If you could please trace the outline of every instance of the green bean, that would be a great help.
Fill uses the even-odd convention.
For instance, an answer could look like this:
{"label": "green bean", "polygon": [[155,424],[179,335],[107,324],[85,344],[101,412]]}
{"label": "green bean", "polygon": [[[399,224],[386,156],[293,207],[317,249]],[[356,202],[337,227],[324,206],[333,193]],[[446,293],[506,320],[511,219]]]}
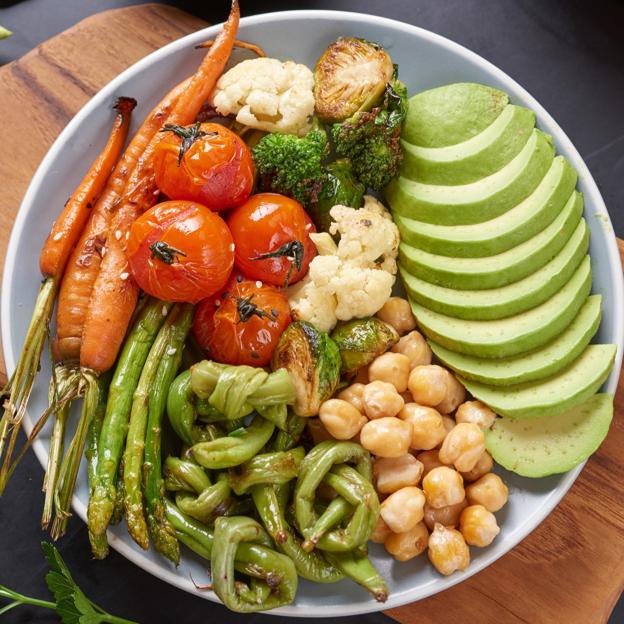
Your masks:
{"label": "green bean", "polygon": [[267,453],[257,455],[231,472],[230,477],[230,484],[236,495],[245,494],[252,486],[260,484],[266,485],[270,484],[281,485],[297,477],[300,465],[305,455],[304,447],[298,447],[292,450]]}
{"label": "green bean", "polygon": [[193,403],[194,394],[191,385],[191,374],[188,369],[176,377],[169,390],[167,398],[167,412],[170,423],[174,431],[182,440],[186,444],[190,446],[196,442],[196,436],[193,431],[195,420],[195,409]]}
{"label": "green bean", "polygon": [[271,437],[274,430],[274,425],[260,416],[255,416],[251,424],[245,429],[236,430],[241,433],[237,435],[230,434],[212,441],[198,443],[191,447],[192,456],[199,464],[210,469],[220,469],[233,467],[241,464],[250,459],[264,447]]}
{"label": "green bean", "polygon": [[183,347],[193,319],[194,309],[192,305],[180,306],[180,311],[171,331],[169,346],[161,359],[148,400],[148,414],[143,471],[145,500],[149,533],[157,550],[176,564],[179,560],[179,544],[172,527],[166,518],[163,507],[164,485],[162,470],[161,448],[162,422],[169,389],[181,364]]}
{"label": "green bean", "polygon": [[263,530],[257,522],[248,517],[237,516],[228,518],[218,518],[215,523],[214,538],[211,557],[211,569],[213,588],[226,607],[234,611],[245,613],[270,609],[289,604],[294,600],[297,588],[297,573],[291,558],[271,550],[265,549],[258,561],[261,581],[252,582],[248,585],[235,580],[235,559],[241,557],[239,550],[242,543],[256,543]]}
{"label": "green bean", "polygon": [[178,491],[182,490],[186,491],[199,493],[212,485],[210,478],[203,467],[191,461],[172,457],[168,457],[165,461],[164,466],[165,486],[168,491]]}
{"label": "green bean", "polygon": [[[309,547],[318,540],[317,546],[326,551],[344,552],[349,551],[366,541],[372,532],[379,516],[379,499],[370,481],[371,469],[370,455],[358,444],[347,442],[326,441],[321,443],[309,452],[302,463],[294,494],[297,525],[305,539],[304,548]],[[319,517],[314,507],[317,487],[324,481],[332,486],[344,500],[355,508],[346,528],[328,531],[327,521],[334,520],[333,512],[345,508],[340,504],[336,503],[319,527]],[[338,465],[347,462],[356,462],[356,468],[344,465]]]}
{"label": "green bean", "polygon": [[327,562],[319,551],[309,552],[304,551],[291,528],[286,521],[284,514],[284,507],[279,500],[276,486],[269,485],[265,486],[254,486],[251,491],[256,508],[265,528],[274,541],[278,550],[291,558],[299,575],[303,578],[320,583],[330,583],[340,581],[344,575],[334,566]]}
{"label": "green bean", "polygon": [[302,543],[302,548],[308,552],[313,550],[317,545],[320,539],[329,531],[339,524],[346,518],[353,514],[354,507],[341,496],[336,496],[329,504],[318,518],[313,526],[308,531],[309,537]]}
{"label": "green bean", "polygon": [[104,534],[112,516],[116,494],[116,477],[128,426],[133,394],[154,339],[165,319],[172,304],[152,299],[144,307],[138,315],[125,342],[110,386],[106,412],[98,445],[98,462],[95,486],[89,501],[88,514],[88,526],[93,535],[97,537]]}
{"label": "green bean", "polygon": [[271,446],[273,451],[284,451],[289,450],[298,443],[305,428],[306,424],[306,418],[300,417],[293,413],[289,414],[285,429],[281,429],[277,431]]}
{"label": "green bean", "polygon": [[342,552],[326,552],[325,557],[344,574],[369,591],[373,596],[377,602],[386,602],[389,594],[388,588],[383,577],[379,574],[366,554],[357,550],[348,553]]}

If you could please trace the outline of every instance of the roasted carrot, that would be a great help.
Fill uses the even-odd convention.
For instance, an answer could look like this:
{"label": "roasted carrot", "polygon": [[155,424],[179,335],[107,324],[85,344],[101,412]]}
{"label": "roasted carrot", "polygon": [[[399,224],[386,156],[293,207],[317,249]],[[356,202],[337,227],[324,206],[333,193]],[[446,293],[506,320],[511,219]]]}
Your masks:
{"label": "roasted carrot", "polygon": [[[236,39],[234,43],[234,48],[244,49],[248,50],[254,53],[259,57],[266,57],[266,53],[262,47],[258,45],[248,42]],[[210,48],[215,44],[215,40],[208,40],[201,43],[196,46],[196,49]]]}
{"label": "roasted carrot", "polygon": [[102,257],[110,222],[129,178],[133,172],[140,157],[154,136],[165,122],[180,94],[186,87],[189,80],[185,80],[169,92],[165,97],[150,113],[131,141],[113,172],[103,193],[94,207],[86,227],[67,264],[60,288],[57,315],[57,335],[55,343],[55,351],[56,359],[66,363],[78,362],[79,358],[82,333],[85,317],[94,283],[99,272]]}
{"label": "roasted carrot", "polygon": [[40,260],[41,270],[45,278],[38,294],[31,320],[16,369],[5,391],[8,397],[4,404],[4,410],[0,425],[0,459],[2,463],[0,470],[0,496],[4,490],[8,479],[11,459],[26,407],[39,366],[41,354],[47,334],[60,279],[68,257],[80,235],[91,208],[101,192],[123,147],[129,126],[131,112],[137,102],[128,98],[119,98],[115,105],[116,114],[109,139],[101,154],[91,166],[88,173],[69,199],[44,245]]}
{"label": "roasted carrot", "polygon": [[[158,193],[154,180],[152,156],[161,137],[156,136],[152,141],[142,156],[129,181],[118,211],[112,221],[107,240],[106,253],[93,289],[83,330],[80,357],[81,367],[101,373],[112,366],[117,356],[138,297],[138,289],[129,272],[125,255],[126,239],[133,221],[143,212],[155,203]],[[224,26],[172,110],[167,123],[187,125],[193,122],[214,87],[224,68],[233,48],[240,16],[238,0],[233,0],[230,14]]]}

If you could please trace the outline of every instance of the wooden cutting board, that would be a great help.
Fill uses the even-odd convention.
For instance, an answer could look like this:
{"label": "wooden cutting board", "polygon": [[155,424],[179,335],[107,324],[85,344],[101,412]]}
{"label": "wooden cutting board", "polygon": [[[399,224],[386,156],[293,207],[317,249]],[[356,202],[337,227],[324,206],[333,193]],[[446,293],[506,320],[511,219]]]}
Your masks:
{"label": "wooden cutting board", "polygon": [[[409,624],[452,624],[474,621],[482,624],[549,623],[584,624],[605,622],[624,587],[624,461],[621,450],[624,446],[624,385],[620,383],[616,404],[616,416],[608,437],[597,454],[592,457],[578,480],[556,510],[516,548],[487,569],[459,585],[428,599],[386,612],[394,619]],[[142,57],[172,40],[206,26],[205,22],[172,7],[147,4],[102,13],[87,19],[41,45],[21,59],[0,69],[0,108],[3,123],[0,165],[0,265],[3,261],[12,224],[21,200],[36,167],[60,131],[84,103],[117,74]],[[624,255],[624,243],[619,240],[620,252]]]}

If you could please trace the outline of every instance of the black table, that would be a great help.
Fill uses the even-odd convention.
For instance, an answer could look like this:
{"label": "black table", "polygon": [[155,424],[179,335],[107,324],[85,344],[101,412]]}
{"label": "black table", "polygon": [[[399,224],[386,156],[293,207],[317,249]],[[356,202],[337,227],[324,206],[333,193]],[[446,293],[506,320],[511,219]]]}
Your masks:
{"label": "black table", "polygon": [[[551,113],[579,150],[600,187],[618,235],[624,238],[624,41],[624,4],[617,0],[585,2],[578,0],[384,0],[347,0],[291,2],[284,0],[241,0],[244,15],[297,8],[328,8],[374,13],[411,23],[449,37],[477,52],[515,78]],[[191,597],[142,571],[113,551],[106,561],[92,566],[84,524],[74,517],[59,548],[84,591],[110,612],[148,624],[200,622],[207,618],[220,622],[280,622],[286,619],[259,615],[237,616],[216,605]],[[48,596],[44,580],[46,567],[38,543],[47,536],[38,527],[42,498],[39,489],[43,473],[33,454],[28,454],[0,502],[0,581],[19,591],[42,597]],[[43,40],[59,32],[92,13],[133,3],[126,0],[29,0],[20,2],[0,1],[0,23],[16,34],[0,44],[0,64],[19,57]],[[221,20],[227,13],[228,0],[212,0],[208,2],[169,2],[210,21]],[[56,623],[56,616],[44,611],[19,608],[2,618],[2,623]],[[378,624],[391,621],[381,614],[325,621]],[[620,603],[612,615],[611,624],[624,622],[624,605]]]}

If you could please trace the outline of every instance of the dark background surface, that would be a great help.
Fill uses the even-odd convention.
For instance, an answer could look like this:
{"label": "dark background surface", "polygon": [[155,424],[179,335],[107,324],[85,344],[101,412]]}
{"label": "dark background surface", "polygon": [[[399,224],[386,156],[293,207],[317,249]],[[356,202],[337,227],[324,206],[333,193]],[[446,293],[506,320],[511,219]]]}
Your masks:
{"label": "dark background surface", "polygon": [[[569,136],[588,165],[604,197],[617,234],[624,238],[624,3],[620,0],[383,0],[306,0],[298,3],[281,0],[242,0],[243,15],[298,8],[342,9],[377,14],[414,24],[448,37],[472,49],[508,73],[538,99]],[[84,591],[107,611],[148,624],[211,622],[280,623],[287,619],[256,615],[237,616],[216,605],[191,596],[169,586],[131,564],[113,550],[107,560],[95,564],[91,561],[85,526],[75,518],[59,548]],[[43,472],[32,453],[28,455],[10,484],[0,504],[0,581],[16,590],[41,597],[47,596],[44,580],[46,568],[38,543],[46,537],[38,527],[43,496],[39,493]],[[25,0],[21,2],[0,1],[0,23],[16,33],[9,39],[0,43],[0,64],[10,61],[92,13],[137,2],[122,0]],[[169,2],[213,22],[222,21],[227,14],[228,0]],[[0,617],[5,624],[26,623],[46,624],[58,621],[55,616],[44,611],[22,608]],[[370,615],[324,621],[330,624],[383,624],[391,621],[383,615]],[[624,624],[624,606],[621,600],[611,619],[611,624]]]}

